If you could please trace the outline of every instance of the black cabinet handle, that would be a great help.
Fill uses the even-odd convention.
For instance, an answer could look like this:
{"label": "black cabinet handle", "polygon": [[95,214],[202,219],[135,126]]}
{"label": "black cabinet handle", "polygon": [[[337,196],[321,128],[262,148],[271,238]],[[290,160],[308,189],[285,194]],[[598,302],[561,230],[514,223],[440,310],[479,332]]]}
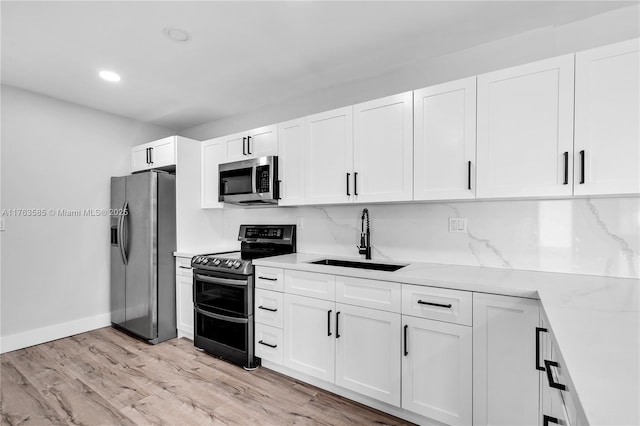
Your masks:
{"label": "black cabinet handle", "polygon": [[149,158],[150,164],[153,164],[154,160],[153,162],[153,147],[150,147],[149,150]]}
{"label": "black cabinet handle", "polygon": [[249,155],[253,154],[251,152],[251,148],[250,144],[251,136],[248,136],[247,139],[247,151]]}
{"label": "black cabinet handle", "polygon": [[540,333],[543,332],[548,332],[547,328],[536,327],[536,336],[535,340],[536,352],[536,364],[535,366],[537,370],[541,371],[545,371],[545,367],[544,366],[540,366]]}
{"label": "black cabinet handle", "polygon": [[470,161],[468,161],[468,190],[471,190],[471,176],[472,162]]}
{"label": "black cabinet handle", "polygon": [[265,310],[271,312],[277,312],[277,309],[269,308],[262,306],[258,306],[259,309]]}
{"label": "black cabinet handle", "polygon": [[350,181],[349,183],[350,177],[350,173],[346,173],[346,195],[349,196],[350,196]]}
{"label": "black cabinet handle", "polygon": [[558,368],[559,364],[558,363],[554,361],[544,360],[544,365],[545,365],[548,382],[548,383],[550,387],[564,391],[566,391],[566,386],[563,384],[559,383],[554,380],[552,372],[550,367],[554,367]]}
{"label": "black cabinet handle", "polygon": [[568,175],[568,157],[569,153],[568,152],[564,152],[563,157],[564,155],[564,185],[567,185],[568,183],[569,176]]}
{"label": "black cabinet handle", "polygon": [[340,312],[339,310],[336,314],[336,339],[339,338],[340,338],[339,329],[339,318]]}
{"label": "black cabinet handle", "polygon": [[150,148],[146,148],[146,164],[150,164],[150,155],[149,157]]}
{"label": "black cabinet handle", "polygon": [[247,155],[246,150],[246,137],[244,137],[242,138],[243,142],[243,155]]}
{"label": "black cabinet handle", "polygon": [[581,171],[580,184],[584,184],[585,182],[585,151],[583,150],[580,151],[580,155]]}
{"label": "black cabinet handle", "polygon": [[407,337],[408,325],[404,325],[404,356],[408,356]]}
{"label": "black cabinet handle", "polygon": [[331,316],[332,310],[329,310],[327,314],[327,327],[328,336],[332,336],[331,329]]}
{"label": "black cabinet handle", "polygon": [[261,339],[258,343],[271,348],[277,348],[277,345],[273,345],[262,341]]}
{"label": "black cabinet handle", "polygon": [[354,195],[356,196],[358,195],[357,186],[357,180],[358,172],[354,172]]}
{"label": "black cabinet handle", "polygon": [[430,302],[426,302],[422,300],[418,300],[417,302],[418,304],[434,306],[439,307],[447,308],[451,308],[452,306],[452,304],[442,304]]}
{"label": "black cabinet handle", "polygon": [[258,278],[263,280],[272,281],[277,281],[277,278],[272,278],[260,276]]}
{"label": "black cabinet handle", "polygon": [[543,426],[549,426],[549,424],[560,424],[560,422],[558,418],[553,417],[545,415],[543,415]]}

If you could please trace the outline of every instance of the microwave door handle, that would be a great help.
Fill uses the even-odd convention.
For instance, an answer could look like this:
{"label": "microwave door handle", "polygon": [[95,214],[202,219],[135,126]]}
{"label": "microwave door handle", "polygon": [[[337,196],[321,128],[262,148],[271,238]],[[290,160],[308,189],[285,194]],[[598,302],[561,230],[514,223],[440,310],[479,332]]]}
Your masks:
{"label": "microwave door handle", "polygon": [[255,164],[251,169],[252,177],[251,175],[252,183],[252,194],[257,195],[258,195],[257,192],[257,167]]}

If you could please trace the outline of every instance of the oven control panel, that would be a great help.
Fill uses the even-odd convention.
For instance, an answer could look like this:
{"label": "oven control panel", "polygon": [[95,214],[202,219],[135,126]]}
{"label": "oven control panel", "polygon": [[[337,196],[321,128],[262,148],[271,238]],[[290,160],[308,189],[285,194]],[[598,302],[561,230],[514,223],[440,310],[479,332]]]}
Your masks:
{"label": "oven control panel", "polygon": [[238,259],[221,257],[217,257],[213,254],[208,256],[196,256],[192,258],[191,266],[195,269],[201,269],[209,271],[220,271],[236,273],[246,275],[252,273],[252,266],[250,261]]}

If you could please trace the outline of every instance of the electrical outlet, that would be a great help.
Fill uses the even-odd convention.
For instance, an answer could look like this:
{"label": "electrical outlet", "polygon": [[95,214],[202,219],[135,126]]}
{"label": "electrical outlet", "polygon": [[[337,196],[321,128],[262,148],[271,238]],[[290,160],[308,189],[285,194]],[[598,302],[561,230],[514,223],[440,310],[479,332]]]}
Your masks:
{"label": "electrical outlet", "polygon": [[459,233],[467,233],[467,218],[449,218],[449,232],[452,233],[452,232]]}
{"label": "electrical outlet", "polygon": [[302,217],[297,217],[296,220],[297,229],[300,230],[302,230],[304,226],[303,219]]}
{"label": "electrical outlet", "polygon": [[0,217],[0,231],[5,231],[5,221],[4,217]]}

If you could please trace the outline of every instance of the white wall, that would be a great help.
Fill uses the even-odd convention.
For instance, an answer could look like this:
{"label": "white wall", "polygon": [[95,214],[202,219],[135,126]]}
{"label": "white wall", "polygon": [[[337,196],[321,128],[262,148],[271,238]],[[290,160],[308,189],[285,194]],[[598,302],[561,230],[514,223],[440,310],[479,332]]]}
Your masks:
{"label": "white wall", "polygon": [[[15,88],[1,86],[2,112],[1,204],[3,209],[90,209],[109,208],[110,176],[128,174],[130,170],[129,147],[172,134],[169,130],[96,111]],[[2,262],[0,295],[2,352],[109,324],[109,217],[61,217],[48,215],[44,217],[5,217],[6,230],[3,234],[1,244]]]}
{"label": "white wall", "polygon": [[[604,198],[602,199],[508,201],[282,208],[270,209],[248,209],[228,208],[222,212],[208,212],[209,219],[224,228],[214,234],[224,235],[225,249],[237,248],[238,225],[242,223],[294,223],[301,217],[305,224],[298,236],[298,251],[332,255],[357,256],[360,209],[368,207],[372,215],[374,258],[600,275],[639,278],[640,198]],[[558,27],[547,27],[444,56],[407,65],[392,73],[367,80],[356,80],[350,84],[330,89],[244,115],[201,125],[180,133],[202,140],[306,115],[387,95],[571,52],[582,50],[640,36],[640,6],[636,5]],[[447,229],[448,217],[468,217],[470,234],[448,234]]]}

